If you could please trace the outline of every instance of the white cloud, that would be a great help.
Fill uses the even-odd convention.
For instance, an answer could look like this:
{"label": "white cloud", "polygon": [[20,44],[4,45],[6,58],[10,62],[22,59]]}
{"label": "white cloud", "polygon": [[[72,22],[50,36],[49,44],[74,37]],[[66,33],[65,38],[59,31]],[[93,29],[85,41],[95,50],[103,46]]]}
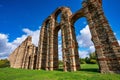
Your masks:
{"label": "white cloud", "polygon": [[8,36],[9,35],[0,33],[0,59],[2,57],[6,58],[9,54],[7,53],[10,52],[13,47],[11,47],[11,43],[8,42]]}
{"label": "white cloud", "polygon": [[13,53],[13,50],[19,46],[27,37],[27,36],[31,35],[29,36],[32,36],[32,43],[37,46],[38,44],[39,36],[39,32],[40,30],[39,29],[34,31],[31,30],[27,28],[24,28],[23,31],[25,34],[20,37],[18,37],[12,42],[8,42],[9,40],[9,38],[7,34],[4,34],[0,33],[0,58],[7,58],[12,51]]}
{"label": "white cloud", "polygon": [[79,49],[78,53],[79,51],[79,56],[80,58],[84,58],[89,56],[89,53],[86,51],[80,51]]}
{"label": "white cloud", "polygon": [[[0,58],[7,58],[12,51],[19,46],[22,42],[23,41],[27,38],[26,37],[30,35],[30,37],[31,35],[33,40],[32,41],[33,45],[34,43],[37,47],[38,43],[39,37],[39,31],[40,31],[39,29],[34,31],[31,30],[27,28],[25,28],[22,30],[25,34],[20,37],[18,37],[12,42],[8,42],[9,40],[9,35],[0,33]],[[94,45],[93,44],[91,40],[91,36],[90,31],[88,25],[86,27],[81,30],[80,31],[80,35],[77,36],[77,41],[80,49],[81,48],[88,48],[86,52],[86,50],[84,51],[82,50],[81,52],[79,48],[79,56],[82,58],[88,57],[89,55],[89,53],[91,53],[95,51]],[[59,59],[62,59],[62,44],[61,31],[59,31],[58,34],[58,45]],[[118,41],[120,45],[120,40],[118,40]]]}
{"label": "white cloud", "polygon": [[[27,38],[26,37],[30,35],[30,37],[31,35],[33,40],[32,41],[33,45],[34,43],[37,47],[38,43],[39,37],[39,31],[40,31],[39,29],[34,31],[31,30],[27,28],[25,28],[22,30],[25,34],[20,37],[17,37],[14,41],[10,43],[9,41],[8,43],[9,38],[8,35],[4,34],[0,34],[0,45],[1,43],[0,48],[0,58],[4,58],[8,57],[8,56],[15,48],[19,46],[22,42],[23,41]],[[87,26],[81,30],[80,31],[80,35],[77,36],[77,40],[80,48],[85,47],[89,48],[88,49],[87,51],[79,51],[80,57],[84,57],[88,56],[89,53],[94,52],[95,48],[94,50],[94,46],[91,40],[91,37],[90,32],[88,26]],[[59,59],[62,59],[62,44],[61,35],[61,31],[59,31],[58,34],[58,45]]]}
{"label": "white cloud", "polygon": [[[88,24],[87,26],[84,26],[86,27],[81,30],[80,31],[80,35],[77,36],[77,41],[79,46],[79,56],[82,58],[88,57],[90,53],[94,52],[95,50],[93,42],[91,40],[91,35]],[[82,51],[80,51],[81,48],[87,48],[87,52],[86,50]]]}
{"label": "white cloud", "polygon": [[58,51],[59,59],[62,60],[62,45],[60,44],[58,44]]}
{"label": "white cloud", "polygon": [[95,47],[94,46],[90,46],[89,49],[89,53],[91,53],[95,52]]}
{"label": "white cloud", "polygon": [[[91,40],[91,35],[88,24],[86,27],[81,30],[80,31],[80,35],[77,36],[77,39],[79,47],[79,54],[81,58],[83,58],[88,57],[89,53],[91,53],[95,52],[95,48],[93,42]],[[87,51],[80,51],[80,48],[88,48]],[[119,46],[120,44],[120,40],[118,40]],[[115,32],[114,35],[117,35]]]}
{"label": "white cloud", "polygon": [[[79,50],[78,53],[79,51],[79,56],[82,58],[88,57],[89,55],[89,53],[91,53],[95,51],[95,49],[92,41],[91,40],[91,36],[90,31],[88,25],[86,27],[81,30],[80,31],[80,35],[77,36],[77,40],[79,47],[81,47],[77,50]],[[58,34],[58,49],[59,55],[59,59],[62,59],[62,46],[61,42],[62,44],[61,35],[61,31],[59,31]],[[82,48],[88,48],[86,52],[86,50],[84,51],[82,50],[81,52],[80,48]]]}
{"label": "white cloud", "polygon": [[62,39],[61,34],[61,30],[59,30],[58,35],[58,51],[59,59],[62,60]]}
{"label": "white cloud", "polygon": [[86,27],[81,30],[80,31],[80,35],[77,36],[77,39],[79,47],[88,47],[93,46],[93,42],[91,40],[91,36],[90,31],[88,25]]}

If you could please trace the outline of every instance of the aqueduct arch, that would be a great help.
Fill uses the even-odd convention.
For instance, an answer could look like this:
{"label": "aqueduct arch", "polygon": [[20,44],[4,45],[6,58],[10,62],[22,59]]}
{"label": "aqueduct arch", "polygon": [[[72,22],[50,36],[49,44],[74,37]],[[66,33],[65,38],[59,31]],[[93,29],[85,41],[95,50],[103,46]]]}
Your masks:
{"label": "aqueduct arch", "polygon": [[[50,16],[47,19],[44,23],[45,25],[44,24],[41,30],[40,39],[43,38],[41,37],[44,32],[41,31],[45,31],[48,33],[43,35],[47,37],[43,37],[46,39],[42,39],[44,40],[44,43],[41,39],[40,41],[39,50],[44,48],[43,52],[42,50],[41,50],[39,54],[44,54],[39,58],[37,59],[41,59],[42,62],[44,63],[38,63],[44,66],[43,68],[42,66],[40,67],[47,70],[51,70],[58,69],[58,32],[61,28],[62,36],[62,47],[63,57],[64,67],[64,71],[75,71],[79,69],[79,58],[78,53],[76,47],[77,49],[77,43],[75,39],[75,35],[72,33],[74,33],[72,28],[70,24],[70,18],[69,18],[72,14],[69,8],[65,7],[61,7],[59,8]],[[61,12],[61,21],[59,24],[57,21],[57,17]],[[46,28],[46,25],[50,25],[48,26]],[[44,51],[45,51],[47,52],[44,53]],[[40,61],[40,60],[37,60],[39,61]],[[44,61],[46,61],[45,63]],[[41,45],[42,44],[44,45]]]}
{"label": "aqueduct arch", "polygon": [[[102,8],[102,0],[84,0],[82,4],[83,6],[83,8],[79,10],[74,14],[72,14],[69,8],[65,7],[61,7],[56,10],[55,11],[52,15],[50,15],[44,23],[42,28],[41,30],[39,46],[38,49],[43,49],[43,51],[40,51],[39,54],[43,54],[42,53],[44,54],[38,58],[41,59],[42,59],[43,63],[38,63],[44,66],[43,69],[49,70],[53,70],[58,68],[58,45],[57,41],[58,33],[59,29],[61,29],[62,35],[62,51],[63,55],[64,71],[74,71],[79,70],[80,66],[79,65],[78,46],[76,39],[73,25],[76,20],[82,17],[86,17],[89,25],[90,31],[92,36],[92,40],[94,44],[96,51],[97,56],[99,64],[100,70],[102,73],[107,72],[120,72],[120,56],[119,58],[120,52],[120,48],[118,43],[105,17]],[[61,13],[61,21],[59,24],[56,20],[57,16]],[[46,26],[44,24],[49,25],[48,27],[44,27]],[[45,37],[41,36],[43,34],[43,32]],[[46,39],[41,39],[41,38],[45,38]],[[47,33],[47,34],[44,33],[48,32]],[[44,44],[46,45],[41,45]],[[118,66],[115,66],[116,65]]]}
{"label": "aqueduct arch", "polygon": [[[90,31],[92,36],[92,40],[94,44],[96,51],[97,59],[99,64],[100,72],[103,73],[120,73],[120,47],[106,18],[102,9],[102,0],[84,0],[82,4],[83,7],[75,13],[73,15],[70,9],[66,7],[60,7],[57,9],[43,22],[42,27],[40,31],[40,34],[38,48],[33,45],[32,43],[32,39],[30,36],[17,48],[15,50],[9,57],[10,62],[10,66],[14,68],[36,69],[38,69],[53,70],[58,69],[58,31],[61,30],[62,36],[62,47],[63,63],[64,71],[76,71],[80,69],[80,65],[78,51],[78,45],[76,40],[74,26],[73,26],[76,20],[82,17],[84,17],[87,19]],[[58,24],[57,20],[57,17],[60,13],[61,15],[61,20]]]}

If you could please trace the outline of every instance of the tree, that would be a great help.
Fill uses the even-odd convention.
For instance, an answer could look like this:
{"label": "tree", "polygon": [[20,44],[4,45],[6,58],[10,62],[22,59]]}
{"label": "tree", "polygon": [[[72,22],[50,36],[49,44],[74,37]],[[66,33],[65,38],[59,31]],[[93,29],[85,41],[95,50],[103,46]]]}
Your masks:
{"label": "tree", "polygon": [[93,53],[90,53],[88,58],[87,56],[84,60],[84,58],[82,59],[80,59],[81,64],[87,63],[88,64],[96,64],[97,63],[96,59],[96,55],[94,51]]}
{"label": "tree", "polygon": [[86,64],[86,62],[84,58],[80,58],[80,64]]}
{"label": "tree", "polygon": [[96,53],[94,52],[90,54],[89,53],[90,59],[90,64],[96,64],[97,63],[96,58]]}
{"label": "tree", "polygon": [[90,58],[91,59],[95,59],[96,61],[96,53],[94,52],[89,54]]}

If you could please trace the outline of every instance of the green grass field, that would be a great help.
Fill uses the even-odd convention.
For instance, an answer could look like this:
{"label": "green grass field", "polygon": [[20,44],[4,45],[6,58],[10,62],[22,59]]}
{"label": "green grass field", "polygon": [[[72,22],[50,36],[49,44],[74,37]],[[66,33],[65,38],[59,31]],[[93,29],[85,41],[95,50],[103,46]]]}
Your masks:
{"label": "green grass field", "polygon": [[120,80],[120,74],[102,74],[98,72],[98,66],[95,64],[82,64],[81,66],[82,70],[81,71],[73,72],[64,72],[60,69],[56,71],[52,71],[38,70],[27,70],[21,69],[5,68],[0,68],[0,80]]}

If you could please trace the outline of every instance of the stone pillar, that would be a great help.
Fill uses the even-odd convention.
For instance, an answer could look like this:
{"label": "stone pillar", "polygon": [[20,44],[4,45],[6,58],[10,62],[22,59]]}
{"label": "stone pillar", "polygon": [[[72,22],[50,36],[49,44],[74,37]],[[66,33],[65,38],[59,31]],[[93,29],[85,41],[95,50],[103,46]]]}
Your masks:
{"label": "stone pillar", "polygon": [[53,64],[54,66],[53,62],[54,58],[53,60],[54,52],[54,29],[55,23],[54,25],[54,20],[53,18],[51,24],[50,22],[50,26],[49,39],[49,70],[52,70],[50,71],[54,70],[54,67]]}
{"label": "stone pillar", "polygon": [[120,73],[120,47],[115,37],[105,16],[104,15],[100,1],[101,0],[88,0],[83,2],[83,6],[85,15],[87,18],[89,25],[92,37],[93,42],[95,46],[97,56],[100,68],[100,72],[103,73]]}
{"label": "stone pillar", "polygon": [[76,39],[72,29],[74,28],[72,27],[71,27],[69,23],[68,24],[63,26],[62,29],[62,37],[63,41],[62,39],[63,43],[63,54],[64,68],[65,71],[75,71],[80,69],[80,66],[79,63],[80,65],[78,52],[78,47],[76,43]]}
{"label": "stone pillar", "polygon": [[73,64],[74,71],[81,69],[80,68],[80,62],[78,50],[78,43],[77,43],[75,31],[74,26],[71,25],[70,29],[71,35],[71,42],[72,56],[70,57],[73,57],[74,65]]}
{"label": "stone pillar", "polygon": [[44,32],[43,35],[44,33],[43,40],[41,45],[42,47],[42,51],[41,49],[40,54],[42,54],[41,57],[41,68],[44,69],[45,69],[46,65],[46,59],[47,47],[47,30],[46,26],[42,27],[44,28]]}
{"label": "stone pillar", "polygon": [[[50,55],[49,57],[50,51],[49,52],[50,48],[49,50],[50,46],[49,48],[50,45],[50,36],[49,38],[50,34],[50,26],[48,26],[47,29],[47,50],[46,63],[46,68],[44,69],[49,70],[49,59]],[[48,24],[49,24],[49,23],[48,22]]]}
{"label": "stone pillar", "polygon": [[46,63],[47,47],[47,29],[45,24],[43,24],[43,25],[40,32],[40,36],[38,48],[37,59],[37,69],[42,69],[40,68],[45,69]]}
{"label": "stone pillar", "polygon": [[60,25],[63,25],[61,26],[62,36],[62,43],[63,47],[62,45],[63,49],[62,47],[63,55],[64,69],[64,71],[74,71],[78,70],[80,66],[79,65],[79,58],[78,54],[76,50],[77,50],[76,47],[76,41],[75,43],[76,38],[74,34],[74,30],[72,30],[73,28],[71,25],[70,21],[70,17],[72,14],[70,10],[68,9],[70,8],[64,8],[66,9],[62,11],[61,21]]}
{"label": "stone pillar", "polygon": [[70,68],[70,58],[69,60],[70,56],[69,57],[70,53],[68,51],[68,47],[67,49],[68,42],[67,41],[68,39],[66,35],[67,35],[66,30],[67,32],[67,28],[65,26],[61,26],[62,40],[62,48],[63,62],[63,67],[64,71],[71,71]]}

